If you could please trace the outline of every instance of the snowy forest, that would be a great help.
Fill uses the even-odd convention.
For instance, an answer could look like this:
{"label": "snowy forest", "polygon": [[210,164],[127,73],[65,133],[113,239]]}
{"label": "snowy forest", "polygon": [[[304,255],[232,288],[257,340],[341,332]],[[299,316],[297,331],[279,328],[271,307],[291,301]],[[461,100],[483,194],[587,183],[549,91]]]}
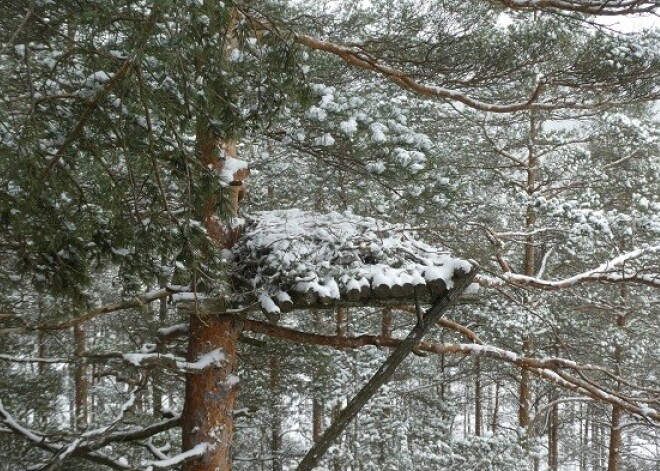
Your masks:
{"label": "snowy forest", "polygon": [[0,470],[250,471],[659,471],[660,463],[660,2],[649,0],[0,0]]}

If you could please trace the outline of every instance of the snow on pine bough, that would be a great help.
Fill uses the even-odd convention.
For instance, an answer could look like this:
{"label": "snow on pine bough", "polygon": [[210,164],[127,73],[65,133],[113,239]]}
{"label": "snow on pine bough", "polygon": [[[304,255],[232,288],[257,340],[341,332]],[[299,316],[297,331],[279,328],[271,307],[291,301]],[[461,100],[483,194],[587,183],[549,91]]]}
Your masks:
{"label": "snow on pine bough", "polygon": [[403,225],[388,223],[374,218],[357,216],[349,212],[316,213],[294,209],[253,213],[247,218],[244,232],[233,249],[233,276],[235,292],[247,291],[251,294],[240,302],[257,301],[269,317],[298,308],[316,308],[357,305],[382,305],[405,302],[431,302],[452,288],[457,279],[466,276],[472,267],[469,262],[452,256],[447,251],[433,247],[415,238],[412,232]]}

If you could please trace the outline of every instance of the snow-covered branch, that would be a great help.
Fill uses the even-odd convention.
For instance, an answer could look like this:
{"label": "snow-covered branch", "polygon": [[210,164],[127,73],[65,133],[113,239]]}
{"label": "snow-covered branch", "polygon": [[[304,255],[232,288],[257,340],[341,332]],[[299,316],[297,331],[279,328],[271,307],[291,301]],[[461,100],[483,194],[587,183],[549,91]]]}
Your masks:
{"label": "snow-covered branch", "polygon": [[[451,343],[439,344],[428,342],[420,342],[416,347],[417,351],[438,354],[477,355],[503,361],[521,368],[527,368],[536,375],[560,386],[587,396],[602,402],[619,405],[632,414],[660,421],[660,412],[647,406],[648,399],[640,398],[629,398],[606,391],[594,384],[556,370],[561,369],[577,371],[596,371],[604,372],[611,377],[618,377],[604,368],[594,365],[586,365],[562,358],[533,358],[523,356],[511,351],[488,345]],[[322,335],[304,332],[246,319],[244,326],[246,331],[254,332],[299,343],[326,346],[342,349],[355,348],[371,345],[379,347],[396,348],[402,340],[387,337],[371,335],[362,335],[354,337],[345,337]]]}
{"label": "snow-covered branch", "polygon": [[51,331],[64,330],[84,323],[95,319],[104,315],[123,310],[139,308],[153,302],[173,295],[174,293],[185,292],[191,289],[187,286],[168,286],[164,288],[148,292],[141,296],[125,301],[105,305],[91,310],[68,321],[56,324],[43,324],[2,329],[0,329],[0,334],[23,333],[42,331]]}
{"label": "snow-covered branch", "polygon": [[163,470],[170,469],[176,466],[191,460],[202,457],[212,445],[204,442],[197,445],[191,449],[167,459],[146,462],[142,465],[146,471]]}
{"label": "snow-covered branch", "polygon": [[200,373],[209,368],[214,366],[218,366],[225,361],[225,355],[222,349],[216,349],[207,353],[194,362],[188,362],[184,359],[170,354],[152,353],[140,353],[124,354],[122,359],[137,367],[146,367],[156,365],[162,365],[181,372],[190,373]]}
{"label": "snow-covered branch", "polygon": [[602,264],[596,268],[561,280],[545,280],[541,278],[506,272],[499,278],[482,275],[476,278],[479,285],[490,287],[499,287],[508,283],[521,286],[528,286],[548,290],[558,290],[589,282],[620,283],[635,283],[647,285],[653,287],[660,287],[660,273],[644,273],[630,269],[626,269],[624,265],[627,261],[638,258],[641,256],[660,252],[660,246],[651,246],[626,253]]}
{"label": "snow-covered branch", "polygon": [[3,361],[15,363],[47,363],[51,364],[62,363],[69,363],[75,360],[59,357],[46,358],[36,357],[31,357],[13,356],[4,354],[0,354],[0,361]]}
{"label": "snow-covered branch", "polygon": [[[34,444],[38,447],[51,453],[54,459],[62,461],[71,456],[80,457],[117,470],[127,470],[136,468],[122,459],[111,458],[99,450],[107,445],[117,442],[124,443],[145,439],[179,426],[181,419],[179,415],[144,427],[131,427],[130,429],[108,433],[109,427],[85,433],[68,442],[54,438],[45,433],[36,431],[21,425],[4,407],[0,400],[0,422],[11,432]],[[167,463],[178,464],[199,455],[188,452],[165,460],[147,463],[147,469],[169,469],[164,465]],[[122,409],[122,414],[135,400],[134,395]],[[105,435],[99,438],[99,434]]]}
{"label": "snow-covered branch", "polygon": [[75,439],[71,442],[65,443],[51,439],[47,434],[30,429],[21,425],[4,407],[0,400],[0,421],[13,433],[32,443],[36,446],[53,454],[54,459],[64,459],[70,455],[80,457],[96,463],[104,465],[116,470],[128,470],[132,468],[124,461],[114,459],[97,450],[82,450],[80,444],[80,438]]}
{"label": "snow-covered branch", "polygon": [[491,0],[515,10],[552,10],[572,12],[577,12],[590,15],[603,15],[610,16],[645,13],[652,12],[659,8],[658,2],[653,0],[589,0],[585,1],[567,0]]}
{"label": "snow-covered branch", "polygon": [[402,70],[384,64],[366,56],[362,50],[358,48],[344,46],[333,42],[325,41],[307,35],[299,34],[294,37],[298,42],[312,49],[329,53],[340,58],[350,65],[376,73],[404,88],[426,97],[442,99],[457,102],[477,110],[496,113],[510,113],[518,111],[538,109],[543,110],[549,110],[566,108],[581,109],[593,108],[595,104],[586,104],[582,102],[561,100],[556,102],[539,102],[538,99],[546,85],[543,80],[539,81],[527,99],[522,101],[503,104],[486,102],[470,96],[457,90],[421,83]]}
{"label": "snow-covered branch", "polygon": [[[568,109],[587,110],[602,107],[606,103],[599,101],[586,101],[562,96],[541,100],[541,98],[550,83],[542,75],[526,98],[516,102],[504,103],[487,102],[471,96],[461,91],[440,86],[423,83],[405,71],[384,63],[360,47],[348,46],[302,34],[293,33],[293,37],[295,41],[314,50],[325,52],[337,56],[349,65],[375,73],[396,84],[421,96],[456,102],[476,110],[494,113],[511,113],[526,110],[547,110]],[[650,6],[634,7],[630,4],[639,2],[613,2],[607,7],[603,6],[611,2],[588,2],[583,7],[581,2],[554,0],[539,0],[515,1],[501,0],[500,2],[517,9],[548,9],[576,11],[594,14],[599,13],[594,5],[599,5],[600,14],[618,14],[651,11]],[[256,28],[275,32],[279,29],[265,18],[241,8],[243,15],[253,23]],[[615,3],[626,3],[624,7],[615,7]],[[656,4],[653,2],[648,2],[648,5]]]}

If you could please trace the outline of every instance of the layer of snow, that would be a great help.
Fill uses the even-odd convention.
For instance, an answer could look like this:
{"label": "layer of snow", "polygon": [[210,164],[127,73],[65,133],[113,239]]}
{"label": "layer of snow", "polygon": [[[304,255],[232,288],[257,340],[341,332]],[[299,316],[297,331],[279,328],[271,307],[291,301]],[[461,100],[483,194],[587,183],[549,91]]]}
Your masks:
{"label": "layer of snow", "polygon": [[210,446],[208,443],[200,443],[188,451],[181,453],[168,459],[155,461],[150,461],[143,464],[146,468],[147,471],[152,471],[156,469],[167,469],[196,457],[200,457],[204,455]]}
{"label": "layer of snow", "polygon": [[249,169],[249,165],[248,162],[228,156],[227,155],[223,162],[223,165],[220,174],[221,180],[227,183],[231,183],[232,181],[236,180],[235,175],[240,171]]}
{"label": "layer of snow", "polygon": [[137,367],[141,367],[143,363],[162,361],[167,364],[170,363],[180,370],[190,372],[196,372],[201,371],[214,365],[218,365],[226,359],[225,355],[222,349],[215,349],[203,355],[194,362],[188,362],[181,358],[170,354],[150,353],[138,353],[124,354],[123,359],[129,363]]}
{"label": "layer of snow", "polygon": [[345,293],[377,288],[381,291],[391,289],[401,291],[405,288],[410,292],[412,288],[443,281],[449,289],[453,286],[452,279],[457,272],[467,273],[471,268],[470,263],[452,256],[445,251],[416,240],[412,232],[402,225],[387,223],[377,219],[358,216],[348,212],[333,212],[322,214],[294,209],[257,213],[247,218],[245,232],[233,250],[234,269],[238,279],[251,285],[263,310],[270,313],[280,313],[279,305],[292,299],[295,295],[316,297],[323,303],[340,300]]}

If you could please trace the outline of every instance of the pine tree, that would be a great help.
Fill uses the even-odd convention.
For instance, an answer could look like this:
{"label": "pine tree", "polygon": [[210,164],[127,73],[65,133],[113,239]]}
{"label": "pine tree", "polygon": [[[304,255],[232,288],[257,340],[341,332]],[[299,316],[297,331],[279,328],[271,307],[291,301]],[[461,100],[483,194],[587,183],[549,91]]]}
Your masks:
{"label": "pine tree", "polygon": [[[257,171],[250,201],[255,208],[298,207],[320,210],[349,210],[407,224],[462,255],[477,259],[491,274],[480,279],[489,294],[456,310],[454,332],[428,338],[447,352],[404,367],[365,410],[325,464],[338,470],[350,460],[375,469],[489,466],[493,469],[524,467],[537,449],[546,392],[529,375],[532,371],[553,382],[550,368],[532,365],[558,353],[617,372],[615,378],[597,369],[598,384],[583,384],[570,366],[563,386],[609,404],[613,443],[623,414],[652,414],[653,375],[632,369],[635,362],[652,361],[657,265],[652,245],[657,238],[657,138],[651,117],[634,120],[604,109],[658,98],[658,33],[625,36],[590,23],[591,16],[653,11],[657,2],[424,2],[342,3],[341,8],[305,2],[134,1],[64,2],[0,2],[0,228],[4,260],[0,267],[0,361],[11,366],[3,377],[0,411],[3,457],[13,467],[56,467],[61,461],[77,468],[146,469],[182,466],[184,470],[232,469],[231,452],[251,454],[235,468],[246,470],[269,455],[273,469],[293,468],[310,444],[287,437],[287,421],[321,410],[325,427],[333,412],[384,358],[380,351],[318,353],[245,332],[243,321],[258,320],[204,311],[204,302],[170,309],[167,301],[216,298],[211,308],[224,312],[232,293],[226,259],[241,181],[233,170],[239,151]],[[464,410],[465,428],[475,420],[462,397],[474,402],[474,371],[444,357],[480,353],[478,378],[492,376],[496,384],[526,383],[518,423],[495,415],[494,424],[525,427],[523,434],[455,438],[450,427],[457,410]],[[350,313],[349,332],[332,314],[316,325],[305,312],[289,316],[287,327],[350,339],[354,333],[381,329],[384,313],[367,309]],[[630,308],[641,312],[634,323],[596,325],[596,316],[578,323],[571,310],[598,310],[603,304],[620,317]],[[432,384],[434,367],[441,368],[441,396],[429,389],[406,397],[401,391]],[[567,294],[546,294],[578,272],[586,283]],[[587,271],[623,253],[631,254],[620,271]],[[239,378],[246,384],[236,406],[248,405],[248,417],[237,417],[237,441],[232,440]],[[575,120],[589,129],[565,132],[549,129],[549,123]],[[413,403],[441,409],[439,418],[415,414]],[[599,281],[633,284],[625,293],[589,283]],[[523,164],[501,166],[501,160],[513,161],[529,150]],[[395,322],[413,317],[404,310],[393,312]],[[488,340],[483,349],[467,325]],[[621,458],[616,443],[610,447],[610,461]],[[197,371],[199,359],[209,360],[214,367]],[[424,463],[414,461],[422,449],[429,454]],[[266,445],[254,454],[253,437]],[[298,411],[285,398],[301,398]],[[511,412],[516,399],[500,406]],[[295,436],[313,435],[311,426]],[[410,329],[390,328],[393,336]],[[252,359],[239,363],[239,351]],[[516,365],[494,368],[495,361]]]}

